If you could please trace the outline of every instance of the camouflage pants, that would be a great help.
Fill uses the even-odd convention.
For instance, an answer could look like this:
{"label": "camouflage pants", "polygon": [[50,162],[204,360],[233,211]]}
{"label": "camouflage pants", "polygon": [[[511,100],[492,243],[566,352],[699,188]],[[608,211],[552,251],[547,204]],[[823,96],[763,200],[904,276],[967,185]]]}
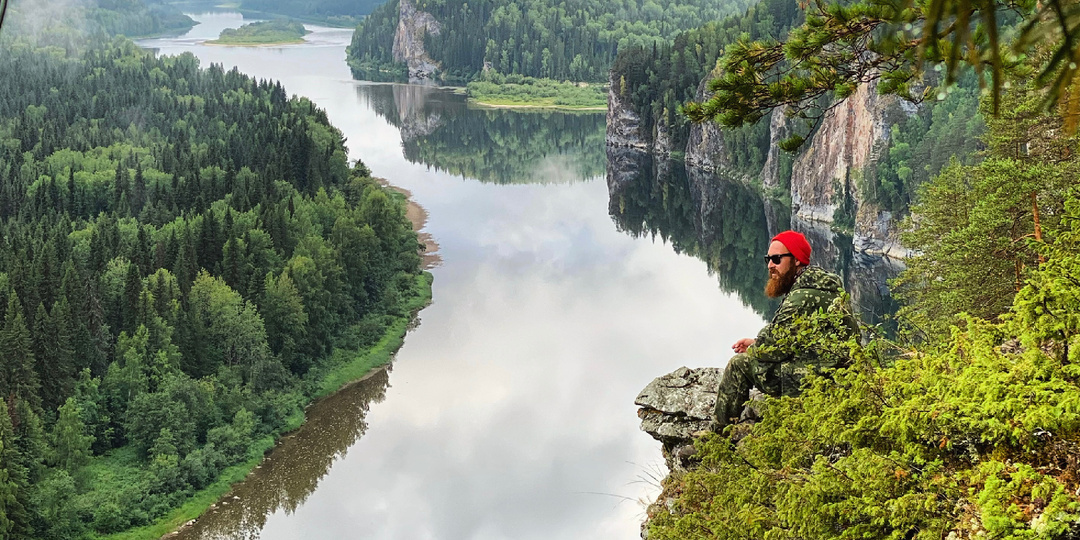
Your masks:
{"label": "camouflage pants", "polygon": [[714,416],[714,426],[716,430],[737,421],[745,403],[749,398],[750,389],[755,387],[767,394],[777,396],[782,394],[780,371],[780,364],[758,362],[749,354],[742,353],[733,355],[724,371],[718,388]]}

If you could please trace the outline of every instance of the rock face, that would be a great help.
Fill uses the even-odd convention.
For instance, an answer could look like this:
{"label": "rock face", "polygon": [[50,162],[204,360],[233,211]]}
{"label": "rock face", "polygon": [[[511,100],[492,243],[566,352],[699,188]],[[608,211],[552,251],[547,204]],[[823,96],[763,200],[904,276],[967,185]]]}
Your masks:
{"label": "rock face", "polygon": [[[910,253],[899,244],[899,225],[891,214],[866,201],[860,190],[861,179],[873,174],[880,152],[887,148],[891,126],[904,116],[915,112],[909,105],[894,96],[880,96],[874,83],[861,84],[855,93],[826,114],[820,127],[794,162],[791,183],[792,208],[794,216],[804,220],[831,223],[836,210],[849,196],[856,210],[854,237],[854,248],[862,252],[902,257]],[[776,116],[774,112],[774,144],[776,139]]]}
{"label": "rock face", "polygon": [[650,151],[650,145],[641,130],[641,120],[639,115],[633,110],[629,101],[621,96],[619,82],[617,81],[609,85],[607,117],[606,143],[609,148],[629,148],[644,151]]}
{"label": "rock face", "polygon": [[763,188],[770,189],[779,187],[781,183],[780,172],[780,147],[779,143],[790,135],[787,117],[785,113],[787,106],[782,106],[773,110],[770,119],[770,142],[766,161],[760,175]]}
{"label": "rock face", "polygon": [[691,444],[695,432],[707,430],[711,424],[717,389],[722,372],[721,368],[707,368],[691,369],[682,367],[671,373],[654,379],[635,399],[635,404],[641,407],[637,413],[642,420],[641,429],[662,443],[664,456],[670,470],[681,468],[680,460],[675,458],[683,448]]}
{"label": "rock face", "polygon": [[[730,168],[726,165],[731,162],[730,152],[726,145],[723,132],[718,124],[712,122],[691,124],[685,159],[687,167],[699,168],[713,172],[724,172]],[[694,99],[701,102],[708,98],[707,85],[709,81],[719,76],[718,67],[714,69],[699,85]]]}
{"label": "rock face", "polygon": [[407,64],[410,81],[430,80],[440,67],[427,53],[424,46],[424,38],[426,34],[438,35],[441,28],[439,22],[429,13],[417,10],[410,0],[399,0],[399,21],[392,48],[393,60]]}
{"label": "rock face", "polygon": [[[641,429],[663,444],[663,454],[669,470],[684,470],[693,464],[694,449],[692,445],[694,434],[710,428],[716,399],[716,392],[723,373],[723,368],[695,368],[681,367],[673,372],[655,379],[634,399],[639,408],[638,415],[641,420]],[[743,409],[740,421],[755,421],[760,418],[759,411],[752,404]],[[757,402],[765,396],[753,389],[750,396],[751,402]],[[738,424],[745,428],[750,424]]]}
{"label": "rock face", "polygon": [[795,160],[791,184],[793,210],[795,215],[806,220],[832,222],[833,213],[844,201],[845,191],[856,197],[856,180],[876,158],[875,150],[887,144],[890,126],[886,119],[887,109],[897,98],[878,96],[875,85],[864,84],[859,86],[855,94],[827,112],[820,126],[803,151]]}

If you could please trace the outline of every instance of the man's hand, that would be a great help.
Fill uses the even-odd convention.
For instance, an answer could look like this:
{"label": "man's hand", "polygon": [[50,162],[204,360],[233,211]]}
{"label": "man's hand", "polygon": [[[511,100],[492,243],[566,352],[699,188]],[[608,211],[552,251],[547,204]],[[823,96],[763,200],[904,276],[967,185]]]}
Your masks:
{"label": "man's hand", "polygon": [[733,351],[736,353],[743,353],[747,351],[747,349],[755,343],[755,338],[743,338],[736,342],[732,347]]}

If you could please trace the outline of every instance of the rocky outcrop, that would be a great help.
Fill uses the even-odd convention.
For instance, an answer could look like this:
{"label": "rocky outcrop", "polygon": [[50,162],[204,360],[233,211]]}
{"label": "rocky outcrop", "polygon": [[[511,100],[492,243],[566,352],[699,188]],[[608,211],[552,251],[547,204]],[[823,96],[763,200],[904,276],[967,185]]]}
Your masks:
{"label": "rocky outcrop", "polygon": [[608,99],[606,142],[609,148],[628,148],[648,152],[651,148],[641,129],[641,117],[633,110],[631,102],[622,96],[620,83],[616,82],[609,86]]}
{"label": "rocky outcrop", "polygon": [[416,9],[411,0],[399,0],[399,21],[392,48],[392,56],[395,61],[407,64],[410,81],[430,80],[439,68],[439,64],[429,56],[424,45],[424,38],[426,34],[438,35],[441,28],[439,23],[431,14]]}
{"label": "rocky outcrop", "polygon": [[[673,372],[655,379],[634,399],[639,408],[638,415],[641,420],[641,429],[662,443],[665,460],[670,470],[682,470],[693,463],[694,448],[692,443],[695,434],[710,429],[716,398],[717,389],[723,373],[723,368],[695,368],[681,367]],[[759,412],[753,404],[763,399],[764,395],[752,389],[750,397],[752,403],[743,410],[740,421],[755,421],[760,418]]]}
{"label": "rocky outcrop", "polygon": [[899,243],[899,225],[892,214],[866,201],[865,194],[861,193],[862,179],[874,173],[879,153],[888,147],[891,126],[901,118],[915,112],[911,105],[894,96],[880,96],[874,83],[862,84],[853,95],[827,112],[818,129],[794,161],[791,182],[792,215],[805,220],[832,223],[834,212],[849,198],[856,212],[853,243],[856,250],[868,253],[902,257],[910,254]]}
{"label": "rocky outcrop", "polygon": [[722,373],[721,368],[707,368],[691,369],[682,367],[671,373],[654,379],[635,399],[635,404],[639,406],[638,416],[642,420],[641,429],[662,443],[664,456],[670,470],[681,469],[683,455],[692,452],[693,433],[709,429],[716,400],[716,392]]}
{"label": "rocky outcrop", "polygon": [[787,106],[781,106],[773,110],[770,117],[770,142],[766,161],[760,174],[763,188],[767,190],[780,187],[782,183],[780,167],[781,157],[780,142],[790,136],[790,131],[786,114]]}
{"label": "rocky outcrop", "polygon": [[[699,168],[714,172],[724,172],[730,168],[725,165],[731,162],[731,156],[724,139],[724,134],[720,126],[711,122],[694,123],[691,125],[685,157],[687,167]],[[705,101],[710,95],[707,89],[708,82],[720,75],[717,66],[699,85],[695,97],[696,101]]]}
{"label": "rocky outcrop", "polygon": [[670,157],[674,149],[674,145],[670,134],[671,129],[667,121],[666,109],[665,114],[656,124],[653,136],[653,146],[652,151],[655,156],[666,159]]}

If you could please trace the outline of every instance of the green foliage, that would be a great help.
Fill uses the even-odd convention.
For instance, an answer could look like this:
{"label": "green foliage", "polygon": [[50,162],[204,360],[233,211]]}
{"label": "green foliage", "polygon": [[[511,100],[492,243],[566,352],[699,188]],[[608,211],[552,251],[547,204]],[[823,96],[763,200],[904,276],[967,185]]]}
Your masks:
{"label": "green foliage", "polygon": [[258,45],[267,44],[298,43],[303,41],[303,36],[311,32],[300,22],[283,20],[273,20],[246,24],[236,29],[226,29],[222,30],[218,39],[209,41],[206,43],[222,45]]}
{"label": "green foliage", "polygon": [[660,512],[650,523],[650,538],[837,538],[939,538],[956,529],[965,538],[979,531],[1004,538],[1043,537],[1069,529],[1080,517],[1080,504],[1075,495],[1075,467],[1059,457],[1074,450],[1080,431],[1080,412],[1071,396],[1079,390],[1076,370],[1036,349],[1004,354],[999,347],[1005,328],[971,319],[965,332],[957,330],[941,348],[900,358],[883,367],[882,360],[889,346],[879,341],[865,348],[852,345],[853,367],[813,380],[800,397],[768,400],[763,421],[737,447],[718,435],[700,441],[703,467],[671,480],[666,489],[678,492],[674,513]]}
{"label": "green foliage", "polygon": [[923,103],[915,114],[903,117],[892,126],[887,151],[880,154],[875,171],[869,171],[860,187],[863,199],[901,216],[907,214],[921,186],[937,175],[953,158],[963,165],[975,165],[981,158],[980,149],[985,127],[983,116],[980,112],[977,86],[972,77],[965,77],[940,100],[931,100]]}
{"label": "green foliage", "polygon": [[[599,82],[607,80],[609,69],[619,49],[665,42],[683,30],[696,27],[704,20],[713,20],[743,10],[747,4],[741,1],[720,4],[698,0],[684,1],[661,0],[635,1],[590,0],[570,2],[563,0],[530,0],[524,3],[505,0],[432,0],[416,2],[416,9],[431,13],[440,25],[439,33],[426,33],[425,49],[440,65],[440,76],[447,81],[470,81],[479,77],[486,66],[500,73],[563,80]],[[399,4],[391,0],[373,11],[358,27],[347,55],[355,76],[363,78],[388,72],[394,64],[391,54],[392,34],[398,23]],[[404,68],[398,67],[396,73],[404,73]]]}
{"label": "green foliage", "polygon": [[569,109],[596,109],[607,110],[607,93],[602,85],[573,83],[567,81],[561,82],[549,79],[537,79],[530,77],[504,76],[493,73],[485,73],[481,81],[468,82],[467,89],[469,99],[487,105],[502,105],[564,108]]}
{"label": "green foliage", "polygon": [[[904,238],[904,244],[922,253],[910,259],[896,286],[908,305],[902,311],[909,320],[926,331],[937,332],[957,322],[956,315],[963,312],[990,320],[1005,312],[1026,279],[1025,269],[1038,263],[1038,254],[1027,241],[1035,236],[1035,219],[1039,216],[1040,234],[1048,236],[1060,228],[1065,192],[1076,176],[1075,137],[1064,136],[1059,116],[1045,114],[1039,105],[1040,98],[1031,81],[1022,81],[1001,97],[1005,106],[999,118],[989,117],[985,141],[989,154],[980,164],[967,166],[955,161],[920,189],[918,202],[913,208],[912,229]],[[984,99],[984,108],[991,105]]]}
{"label": "green foliage", "polygon": [[42,45],[57,46],[67,50],[80,50],[85,48],[89,37],[122,35],[136,37],[183,33],[195,25],[195,21],[182,13],[177,7],[163,3],[138,0],[91,0],[83,2],[67,2],[60,0],[42,0],[32,3],[12,2],[3,23],[4,35],[28,39]]}
{"label": "green foliage", "polygon": [[246,13],[253,12],[260,14],[277,14],[299,19],[316,21],[334,26],[354,26],[375,8],[381,4],[383,0],[306,0],[302,1],[290,0],[243,0],[240,4],[241,11]]}
{"label": "green foliage", "polygon": [[[813,3],[804,5],[805,21],[785,36],[741,39],[727,48],[709,85],[711,96],[685,105],[686,114],[695,121],[715,121],[731,128],[754,124],[776,107],[785,107],[786,114],[803,118],[813,127],[830,104],[849,95],[857,84],[878,80],[877,91],[914,101],[941,95],[973,67],[980,87],[989,87],[989,110],[994,114],[1009,110],[1001,105],[1006,77],[1031,73],[1026,56],[1045,56],[1036,82],[1049,90],[1040,101],[1042,109],[1076,90],[1077,63],[1074,42],[1080,34],[1074,6],[1065,7],[1057,0],[1045,4],[1031,1],[972,3],[960,0],[931,0],[911,2],[873,0],[849,3]],[[1074,131],[1080,117],[1080,102],[1068,98],[1066,127]]]}

